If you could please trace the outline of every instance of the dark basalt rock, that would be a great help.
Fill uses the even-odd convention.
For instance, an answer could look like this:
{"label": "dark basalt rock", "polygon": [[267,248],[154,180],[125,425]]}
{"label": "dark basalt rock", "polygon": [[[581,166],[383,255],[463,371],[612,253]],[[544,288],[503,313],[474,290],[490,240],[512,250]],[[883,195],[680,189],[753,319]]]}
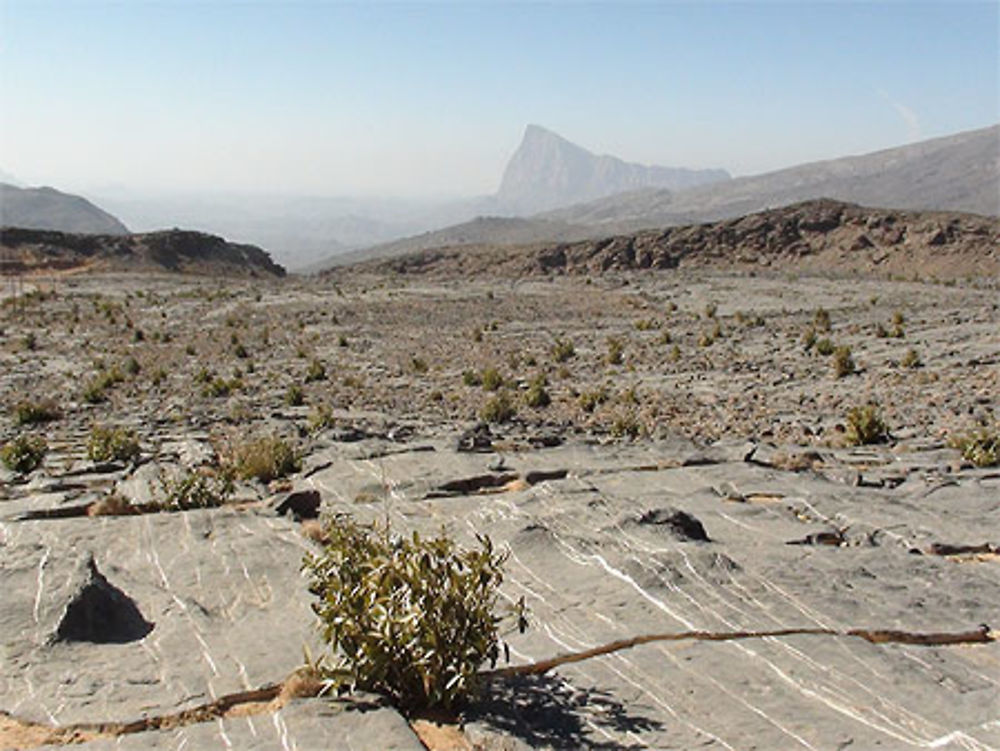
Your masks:
{"label": "dark basalt rock", "polygon": [[685,540],[711,542],[702,524],[696,517],[682,510],[670,507],[648,510],[639,517],[638,523],[642,525],[654,525],[668,528],[678,539]]}
{"label": "dark basalt rock", "polygon": [[86,562],[87,573],[86,580],[70,601],[56,631],[55,637],[56,641],[85,642],[104,644],[122,644],[142,639],[153,630],[154,624],[145,619],[132,599],[108,581],[98,569],[92,555]]}
{"label": "dark basalt rock", "polygon": [[456,441],[456,450],[459,452],[487,452],[492,450],[492,442],[493,436],[488,423],[480,422],[473,427],[463,432]]}
{"label": "dark basalt rock", "polygon": [[291,513],[294,519],[298,520],[318,518],[321,502],[320,492],[312,489],[293,492],[289,493],[276,509],[276,513],[281,516]]}

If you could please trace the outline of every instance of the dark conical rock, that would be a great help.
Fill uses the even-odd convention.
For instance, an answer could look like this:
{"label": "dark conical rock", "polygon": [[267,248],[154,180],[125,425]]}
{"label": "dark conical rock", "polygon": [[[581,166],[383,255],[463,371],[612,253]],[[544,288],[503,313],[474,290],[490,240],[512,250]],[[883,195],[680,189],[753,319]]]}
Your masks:
{"label": "dark conical rock", "polygon": [[87,573],[85,581],[72,597],[56,630],[56,641],[101,643],[125,643],[138,640],[146,636],[153,628],[154,624],[146,621],[131,598],[109,582],[98,569],[92,555],[86,562]]}
{"label": "dark conical rock", "polygon": [[694,516],[684,511],[669,507],[650,510],[639,516],[638,523],[644,525],[654,525],[668,528],[677,538],[684,540],[711,542],[701,522]]}

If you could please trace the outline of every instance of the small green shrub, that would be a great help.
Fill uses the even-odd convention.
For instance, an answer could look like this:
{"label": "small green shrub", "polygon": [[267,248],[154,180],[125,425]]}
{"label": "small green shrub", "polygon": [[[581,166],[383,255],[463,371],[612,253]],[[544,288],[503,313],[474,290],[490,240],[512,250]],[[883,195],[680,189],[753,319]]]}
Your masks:
{"label": "small green shrub", "polygon": [[301,461],[294,447],[278,436],[266,436],[237,445],[233,450],[232,465],[238,477],[245,479],[255,478],[265,483],[299,471],[301,467]]}
{"label": "small green shrub", "polygon": [[833,354],[836,348],[832,341],[828,337],[815,341],[815,349],[817,353],[822,356],[829,356]]}
{"label": "small green shrub", "polygon": [[831,321],[829,312],[820,306],[815,312],[813,320],[813,327],[818,331],[829,332],[831,329]]}
{"label": "small green shrub", "polygon": [[576,353],[574,343],[570,340],[557,339],[552,348],[552,357],[555,362],[565,362],[574,357]]}
{"label": "small green shrub", "polygon": [[228,503],[235,489],[231,472],[225,471],[215,474],[191,471],[173,480],[160,479],[164,498],[159,505],[164,509],[177,511],[201,508],[212,508]]}
{"label": "small green shrub", "polygon": [[806,352],[810,351],[817,343],[817,335],[814,328],[810,327],[803,333],[802,340],[803,347]]}
{"label": "small green shrub", "polygon": [[839,346],[834,351],[832,361],[833,370],[835,377],[840,378],[853,374],[855,371],[855,363],[852,356],[851,348],[847,346]]}
{"label": "small green shrub", "polygon": [[134,431],[123,427],[104,427],[96,424],[92,429],[88,442],[87,451],[88,459],[98,462],[120,461],[125,462],[134,461],[140,455],[140,446]]}
{"label": "small green shrub", "polygon": [[921,359],[916,349],[910,348],[901,360],[901,365],[906,368],[919,368],[922,364]]}
{"label": "small green shrub", "polygon": [[476,371],[470,370],[465,370],[463,373],[463,385],[470,387],[477,387],[483,384],[480,376]]}
{"label": "small green shrub", "polygon": [[489,391],[496,391],[503,385],[504,379],[496,368],[491,366],[484,369],[480,375],[480,381],[483,389]]}
{"label": "small green shrub", "polygon": [[606,362],[611,365],[622,365],[623,359],[624,345],[620,339],[613,337],[608,337],[607,344],[608,349],[606,357]]}
{"label": "small green shrub", "polygon": [[608,401],[609,397],[606,388],[602,388],[582,393],[578,399],[580,406],[585,412],[592,413],[600,405]]}
{"label": "small green shrub", "polygon": [[412,371],[416,374],[426,374],[429,369],[427,362],[422,358],[416,356],[411,358],[411,362],[410,364]]}
{"label": "small green shrub", "polygon": [[950,443],[952,447],[961,451],[963,458],[978,467],[988,467],[1000,465],[1000,430],[991,431],[984,428],[972,433],[954,437]]}
{"label": "small green shrub", "polygon": [[9,470],[22,474],[27,474],[40,466],[48,449],[47,443],[43,437],[31,435],[21,435],[6,443],[0,451],[0,459]]}
{"label": "small green shrub", "polygon": [[501,390],[488,400],[480,411],[479,415],[481,419],[489,423],[501,423],[509,421],[516,415],[516,409],[507,391]]}
{"label": "small green shrub", "polygon": [[291,384],[286,391],[285,400],[286,404],[293,407],[302,406],[305,402],[305,395],[302,387],[297,384]]}
{"label": "small green shrub", "polygon": [[331,407],[326,404],[319,404],[312,409],[308,418],[308,430],[312,433],[317,433],[334,425],[335,421]]}
{"label": "small green shrub", "polygon": [[866,445],[882,443],[888,440],[889,436],[888,428],[875,404],[869,404],[864,406],[849,408],[847,415],[847,430],[846,437],[849,445]]}
{"label": "small green shrub", "polygon": [[610,432],[612,436],[622,438],[626,437],[634,439],[640,435],[641,431],[641,425],[633,414],[629,413],[616,417],[611,426]]}
{"label": "small green shrub", "polygon": [[525,395],[525,402],[528,407],[535,408],[543,408],[551,405],[551,397],[546,389],[546,380],[544,375],[540,375],[532,380]]}
{"label": "small green shrub", "polygon": [[[462,549],[446,536],[423,540],[415,531],[410,538],[391,534],[387,527],[365,526],[343,517],[328,525],[321,554],[306,554],[302,568],[310,574],[310,592],[318,598],[311,606],[319,618],[322,637],[329,645],[333,665],[320,668],[323,676],[345,690],[359,689],[387,694],[399,707],[410,710],[438,707],[450,709],[461,705],[476,692],[478,671],[485,662],[495,666],[503,650],[498,631],[503,619],[496,614],[506,555],[495,553],[490,538],[478,535],[479,549]],[[517,622],[522,631],[528,626],[522,604]]]}
{"label": "small green shrub", "polygon": [[14,409],[14,418],[17,425],[41,424],[57,420],[62,417],[62,411],[52,398],[44,398],[36,401],[26,400],[19,402]]}

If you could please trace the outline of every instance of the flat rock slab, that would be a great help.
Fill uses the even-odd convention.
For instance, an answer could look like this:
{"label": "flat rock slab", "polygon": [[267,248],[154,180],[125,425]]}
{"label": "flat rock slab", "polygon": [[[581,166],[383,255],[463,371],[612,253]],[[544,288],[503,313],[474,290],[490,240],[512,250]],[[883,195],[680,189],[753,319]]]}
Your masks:
{"label": "flat rock slab", "polygon": [[[819,473],[782,471],[742,461],[739,451],[716,451],[710,462],[683,466],[684,447],[642,444],[633,446],[572,446],[503,455],[509,471],[566,468],[567,477],[538,484],[427,499],[423,489],[486,471],[491,456],[438,451],[419,455],[401,454],[376,461],[336,460],[309,479],[330,511],[381,520],[388,514],[396,531],[447,532],[471,544],[477,531],[510,548],[503,591],[511,603],[524,596],[531,611],[532,629],[509,637],[513,662],[526,662],[645,633],[762,631],[785,629],[890,629],[926,632],[972,631],[981,623],[1000,626],[1000,561],[961,561],[925,553],[934,540],[977,540],[990,533],[982,523],[1000,513],[1000,477],[974,470],[956,473],[942,486],[939,476],[915,468],[911,480],[897,487],[846,486]],[[651,644],[561,668],[546,678],[501,682],[468,714],[470,736],[488,748],[703,748],[992,748],[1000,744],[1000,645],[934,647],[871,643],[849,636],[797,635],[724,642],[687,641]],[[655,520],[680,509],[702,523],[710,542],[685,539]],[[828,530],[843,533],[843,545],[787,544]],[[886,465],[903,463],[885,447],[870,449],[868,460]],[[371,487],[385,490],[375,502],[357,503],[357,491]]]}
{"label": "flat rock slab", "polygon": [[[0,613],[0,708],[26,720],[56,724],[103,721],[129,721],[145,716],[179,711],[230,693],[280,681],[303,662],[303,645],[318,651],[314,617],[299,566],[309,543],[290,522],[253,510],[216,509],[126,517],[103,517],[6,523],[0,526],[3,560],[0,587],[3,597]],[[132,642],[104,644],[53,639],[79,585],[81,560],[91,556],[107,581],[130,599],[153,630]]]}
{"label": "flat rock slab", "polygon": [[[424,751],[424,747],[402,717],[390,708],[311,699],[295,701],[278,711],[180,727],[169,731],[148,732],[92,741],[73,747],[93,751],[123,750],[127,751],[234,748],[243,751],[269,751],[276,749],[375,749],[387,751]],[[56,745],[41,748],[62,748]]]}

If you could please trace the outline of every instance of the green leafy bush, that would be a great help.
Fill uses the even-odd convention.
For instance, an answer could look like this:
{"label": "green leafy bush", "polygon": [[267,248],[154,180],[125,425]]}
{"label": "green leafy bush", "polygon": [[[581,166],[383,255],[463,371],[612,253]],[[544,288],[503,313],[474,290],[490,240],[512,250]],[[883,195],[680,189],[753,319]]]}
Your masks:
{"label": "green leafy bush", "polygon": [[4,445],[0,452],[0,460],[10,470],[21,474],[25,474],[32,471],[41,465],[48,448],[46,440],[39,436],[23,435],[15,438]]}
{"label": "green leafy bush", "polygon": [[[489,537],[479,536],[479,549],[463,550],[445,536],[424,540],[416,532],[409,538],[391,534],[388,528],[361,525],[346,517],[328,524],[321,554],[306,556],[302,566],[311,576],[310,591],[319,599],[311,606],[319,618],[322,637],[329,643],[334,662],[324,670],[326,678],[346,690],[360,689],[387,694],[398,706],[410,710],[434,707],[449,709],[463,703],[477,688],[477,672],[486,661],[495,666],[502,650],[497,628],[503,619],[495,615],[505,555],[495,553]],[[518,621],[522,630],[527,625],[522,608]]]}
{"label": "green leafy bush", "polygon": [[88,442],[87,451],[88,458],[97,462],[120,461],[126,462],[135,460],[140,455],[140,447],[134,431],[123,427],[107,427],[96,425],[92,429]]}
{"label": "green leafy bush", "polygon": [[859,407],[853,407],[848,410],[847,417],[847,442],[852,445],[867,445],[886,442],[889,437],[888,427],[884,421],[876,405],[870,404]]}

